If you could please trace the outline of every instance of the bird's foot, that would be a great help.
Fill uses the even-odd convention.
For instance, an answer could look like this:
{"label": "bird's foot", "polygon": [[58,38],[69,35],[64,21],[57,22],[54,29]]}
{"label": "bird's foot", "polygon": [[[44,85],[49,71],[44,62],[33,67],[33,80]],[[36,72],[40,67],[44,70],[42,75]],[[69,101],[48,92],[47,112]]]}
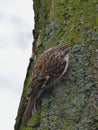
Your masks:
{"label": "bird's foot", "polygon": [[69,78],[69,76],[64,76],[60,79],[64,80],[68,80]]}

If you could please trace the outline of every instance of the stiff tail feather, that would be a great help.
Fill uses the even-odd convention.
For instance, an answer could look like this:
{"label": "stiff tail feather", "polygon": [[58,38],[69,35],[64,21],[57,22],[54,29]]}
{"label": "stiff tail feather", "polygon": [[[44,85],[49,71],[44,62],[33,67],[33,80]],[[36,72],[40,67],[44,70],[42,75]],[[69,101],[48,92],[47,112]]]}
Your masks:
{"label": "stiff tail feather", "polygon": [[23,125],[26,125],[29,119],[32,115],[33,114],[35,113],[36,109],[35,110],[36,97],[34,98],[35,97],[30,97],[29,102],[28,100],[27,106],[23,115],[22,122]]}

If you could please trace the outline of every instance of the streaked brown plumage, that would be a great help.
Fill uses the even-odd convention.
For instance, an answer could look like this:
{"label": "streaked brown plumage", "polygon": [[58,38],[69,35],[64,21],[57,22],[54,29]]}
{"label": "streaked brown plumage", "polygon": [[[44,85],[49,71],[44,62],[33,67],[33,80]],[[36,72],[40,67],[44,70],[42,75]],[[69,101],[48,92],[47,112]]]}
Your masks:
{"label": "streaked brown plumage", "polygon": [[69,53],[67,52],[69,52],[69,48],[68,46],[63,44],[60,44],[56,46],[52,48],[51,48],[43,53],[38,59],[35,65],[31,80],[29,85],[28,92],[29,100],[27,104],[27,106],[22,119],[22,124],[26,124],[28,120],[31,116],[36,110],[35,107],[36,101],[39,97],[42,92],[46,89],[56,80],[64,75],[67,70],[68,66]]}

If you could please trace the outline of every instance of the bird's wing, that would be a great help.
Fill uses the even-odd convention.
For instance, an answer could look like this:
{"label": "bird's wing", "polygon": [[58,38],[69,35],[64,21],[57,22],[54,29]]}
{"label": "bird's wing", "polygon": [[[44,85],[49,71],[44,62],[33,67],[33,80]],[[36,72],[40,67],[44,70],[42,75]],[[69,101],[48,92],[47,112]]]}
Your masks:
{"label": "bird's wing", "polygon": [[56,62],[55,60],[54,64],[51,63],[49,69],[48,70],[50,75],[52,76],[59,77],[63,72],[66,65],[66,61],[62,62],[58,61],[60,60],[58,58]]}
{"label": "bird's wing", "polygon": [[45,89],[43,88],[47,85],[46,84],[48,81],[50,77],[51,76],[48,75],[44,76],[43,77],[41,76],[35,77],[37,78],[33,77],[32,78],[30,82],[27,94],[30,98],[30,95],[32,95],[32,96],[37,94],[37,93],[43,89]]}

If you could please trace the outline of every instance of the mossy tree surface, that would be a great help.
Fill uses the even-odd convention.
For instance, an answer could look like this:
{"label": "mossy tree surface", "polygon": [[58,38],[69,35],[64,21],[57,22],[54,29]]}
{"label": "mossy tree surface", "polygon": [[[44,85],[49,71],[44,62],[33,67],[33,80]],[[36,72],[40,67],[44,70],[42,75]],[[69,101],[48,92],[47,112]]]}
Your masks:
{"label": "mossy tree surface", "polygon": [[97,28],[98,24],[98,0],[34,0],[35,22],[35,30],[33,31],[34,35],[34,48],[33,50],[37,57],[47,49],[60,43],[69,44],[70,48],[70,62],[68,71],[66,75],[68,78],[59,85],[55,84],[54,85],[51,90],[49,90],[48,94],[43,93],[43,94],[37,102],[37,112],[32,116],[28,122],[27,126],[22,126],[21,123],[22,116],[27,102],[26,92],[28,87],[29,81],[34,63],[30,62],[30,64],[28,68],[27,73],[26,79],[24,83],[24,88],[19,108],[15,126],[15,130],[73,130],[98,130],[98,32]]}

